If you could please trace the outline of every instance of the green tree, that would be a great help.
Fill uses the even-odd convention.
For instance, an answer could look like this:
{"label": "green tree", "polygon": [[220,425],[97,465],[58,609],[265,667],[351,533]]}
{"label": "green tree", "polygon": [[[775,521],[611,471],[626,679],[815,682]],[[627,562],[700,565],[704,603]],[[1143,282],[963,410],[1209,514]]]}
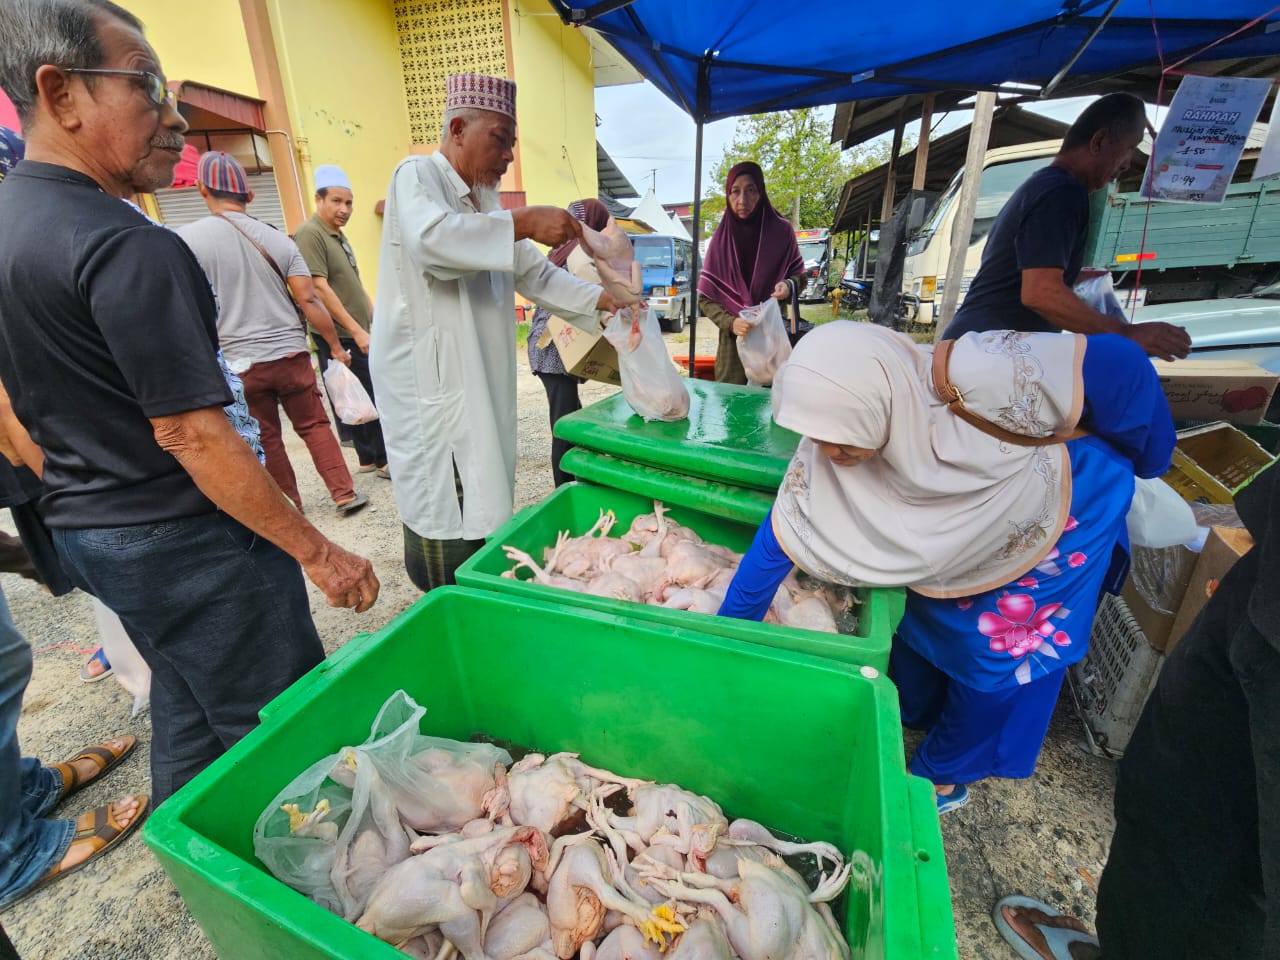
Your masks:
{"label": "green tree", "polygon": [[815,107],[742,117],[723,157],[713,170],[703,199],[702,214],[708,236],[725,210],[724,183],[733,164],[745,160],[755,160],[763,170],[769,198],[774,207],[797,228],[828,227],[833,221],[843,185],[848,179],[888,161],[890,143],[877,141],[842,152],[838,145],[830,143],[830,122]]}

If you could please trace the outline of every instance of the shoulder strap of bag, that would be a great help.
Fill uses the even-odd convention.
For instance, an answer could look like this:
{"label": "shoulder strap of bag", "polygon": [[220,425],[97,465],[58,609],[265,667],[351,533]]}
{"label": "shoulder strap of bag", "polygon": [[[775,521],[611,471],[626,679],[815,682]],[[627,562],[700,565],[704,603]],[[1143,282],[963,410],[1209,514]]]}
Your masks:
{"label": "shoulder strap of bag", "polygon": [[1047,437],[1032,437],[1012,432],[965,408],[962,394],[949,379],[949,360],[955,340],[943,340],[935,345],[932,368],[933,382],[939,396],[956,416],[983,432],[1001,441],[1020,446],[1042,446],[1055,444],[1089,435],[1088,431],[1078,428],[1061,431]]}
{"label": "shoulder strap of bag", "polygon": [[292,294],[288,285],[288,280],[278,264],[265,248],[231,219],[223,214],[217,212],[214,216],[228,223],[248,241],[261,255],[284,285],[286,294],[292,302]]}

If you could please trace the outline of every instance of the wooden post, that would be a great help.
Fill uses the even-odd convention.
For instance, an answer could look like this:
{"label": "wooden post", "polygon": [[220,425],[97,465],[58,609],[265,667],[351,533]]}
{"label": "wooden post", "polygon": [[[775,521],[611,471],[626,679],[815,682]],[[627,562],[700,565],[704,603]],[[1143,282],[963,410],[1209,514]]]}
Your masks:
{"label": "wooden post", "polygon": [[916,148],[916,155],[912,189],[916,191],[923,190],[926,180],[929,149],[929,139],[935,95],[931,93],[924,96],[922,103],[922,109],[920,125],[920,131]]}
{"label": "wooden post", "polygon": [[881,224],[887,222],[892,214],[895,200],[897,164],[901,150],[905,126],[906,104],[904,99],[904,105],[900,110],[892,144],[891,154],[887,167],[887,175],[881,215]]}
{"label": "wooden post", "polygon": [[996,98],[994,92],[979,92],[976,98],[962,185],[957,201],[957,209],[952,228],[950,256],[946,267],[944,292],[939,312],[935,317],[934,342],[940,340],[944,331],[956,312],[968,252],[983,169],[983,163],[989,140]]}

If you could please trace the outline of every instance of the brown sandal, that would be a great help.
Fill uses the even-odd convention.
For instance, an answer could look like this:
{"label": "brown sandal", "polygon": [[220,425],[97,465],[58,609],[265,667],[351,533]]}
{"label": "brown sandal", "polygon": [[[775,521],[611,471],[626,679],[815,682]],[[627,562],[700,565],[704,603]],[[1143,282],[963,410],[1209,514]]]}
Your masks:
{"label": "brown sandal", "polygon": [[[123,741],[125,746],[117,752],[105,743],[85,747],[75,756],[64,762],[48,765],[59,773],[63,781],[63,790],[56,803],[60,803],[79,790],[100,778],[127,757],[136,746],[136,736],[125,734],[111,739]],[[98,769],[86,778],[82,777],[74,762],[86,759],[98,764]]]}
{"label": "brown sandal", "polygon": [[91,824],[75,832],[68,847],[77,842],[89,841],[95,847],[88,857],[66,868],[56,865],[30,888],[15,898],[5,903],[1,910],[17,904],[52,882],[77,870],[100,857],[123,841],[145,818],[149,801],[149,796],[140,794],[127,798],[137,801],[138,808],[129,824],[122,826],[112,817],[111,802],[95,808],[91,813]]}

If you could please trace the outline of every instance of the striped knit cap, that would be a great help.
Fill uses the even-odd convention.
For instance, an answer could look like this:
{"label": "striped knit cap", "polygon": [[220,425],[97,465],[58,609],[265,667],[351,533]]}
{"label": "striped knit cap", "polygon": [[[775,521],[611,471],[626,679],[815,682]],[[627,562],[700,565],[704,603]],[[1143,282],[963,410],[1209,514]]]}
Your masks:
{"label": "striped knit cap", "polygon": [[509,79],[468,73],[450,75],[447,80],[445,109],[470,108],[499,113],[515,119],[516,84]]}
{"label": "striped knit cap", "polygon": [[201,156],[198,167],[198,179],[206,188],[232,194],[247,195],[249,191],[245,169],[234,158],[220,151],[206,153]]}

